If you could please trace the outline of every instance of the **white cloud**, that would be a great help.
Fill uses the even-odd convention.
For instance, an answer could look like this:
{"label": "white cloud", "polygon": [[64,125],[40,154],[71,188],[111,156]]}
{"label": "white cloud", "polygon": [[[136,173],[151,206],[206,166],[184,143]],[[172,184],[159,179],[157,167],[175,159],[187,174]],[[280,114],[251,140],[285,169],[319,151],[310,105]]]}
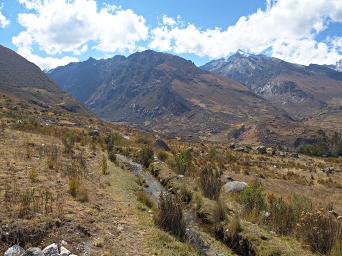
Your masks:
{"label": "white cloud", "polygon": [[[25,31],[23,31],[17,36],[12,38],[12,41],[18,48],[17,52],[22,56],[32,62],[39,66],[43,70],[47,69],[48,70],[56,67],[59,66],[65,65],[71,62],[75,62],[79,61],[78,59],[74,57],[70,57],[66,56],[61,58],[47,57],[41,57],[32,53],[32,48],[31,46],[33,42],[33,38],[31,34]],[[81,49],[81,51],[85,51],[87,49]]]}
{"label": "white cloud", "polygon": [[335,45],[328,42],[318,42],[314,39],[318,34],[326,29],[331,22],[342,22],[342,1],[338,0],[277,0],[279,1],[266,0],[267,7],[265,11],[260,10],[247,17],[241,17],[234,25],[230,26],[225,30],[218,28],[201,30],[192,24],[183,25],[178,22],[172,24],[165,22],[160,26],[151,31],[152,36],[152,40],[149,46],[154,49],[165,51],[173,51],[177,53],[191,53],[201,56],[207,56],[211,58],[217,58],[226,56],[240,49],[252,52],[259,53],[271,48],[274,56],[280,57],[286,60],[304,64],[315,63],[324,64],[336,62],[341,56],[341,52]]}
{"label": "white cloud", "polygon": [[0,27],[2,28],[6,28],[10,23],[10,22],[2,13],[3,4],[0,4]]}
{"label": "white cloud", "polygon": [[32,44],[37,44],[39,48],[49,54],[57,54],[67,52],[71,52],[75,54],[80,54],[88,49],[90,43],[103,52],[128,51],[134,51],[137,45],[140,40],[146,40],[148,35],[148,30],[143,17],[136,14],[131,9],[125,10],[113,5],[107,5],[103,8],[99,9],[95,0],[17,0],[30,11],[27,13],[20,13],[18,16],[18,21],[25,29],[25,37],[19,35],[12,40],[15,45],[28,45],[25,39],[30,38]]}
{"label": "white cloud", "polygon": [[170,17],[169,17],[166,15],[164,15],[163,18],[163,24],[169,26],[177,25],[176,24],[176,20],[174,18]]}
{"label": "white cloud", "polygon": [[49,70],[56,67],[61,66],[63,66],[70,63],[71,62],[78,62],[79,60],[78,58],[66,56],[61,58],[49,57],[41,57],[37,55],[33,54],[31,49],[27,47],[19,47],[17,51],[18,55],[19,54],[30,61],[34,63],[38,66],[43,70]]}

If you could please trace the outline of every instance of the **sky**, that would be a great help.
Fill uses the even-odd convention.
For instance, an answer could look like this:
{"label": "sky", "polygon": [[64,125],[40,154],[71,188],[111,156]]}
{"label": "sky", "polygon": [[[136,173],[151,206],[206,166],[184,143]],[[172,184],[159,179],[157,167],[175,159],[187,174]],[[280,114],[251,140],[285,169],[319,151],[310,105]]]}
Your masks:
{"label": "sky", "polygon": [[148,49],[175,54],[191,60],[198,65],[202,65],[211,60],[229,56],[239,49],[254,54],[264,54],[295,63],[306,65],[311,63],[322,64],[334,64],[342,58],[342,0],[196,0],[109,0],[105,1],[93,0],[0,0],[0,44],[10,48],[37,65],[42,69],[49,69],[72,62],[83,61],[91,57],[98,59],[111,57],[118,54],[126,56],[135,52]]}

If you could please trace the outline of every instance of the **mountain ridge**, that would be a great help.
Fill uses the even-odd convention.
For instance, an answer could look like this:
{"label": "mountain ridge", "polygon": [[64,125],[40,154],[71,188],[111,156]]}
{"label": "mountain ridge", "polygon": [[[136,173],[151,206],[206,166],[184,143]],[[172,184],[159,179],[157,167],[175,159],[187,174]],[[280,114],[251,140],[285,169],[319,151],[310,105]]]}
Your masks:
{"label": "mountain ridge", "polygon": [[162,131],[171,134],[203,135],[208,134],[226,134],[242,122],[252,125],[273,120],[281,122],[291,122],[286,113],[274,107],[261,97],[256,95],[242,84],[200,69],[193,62],[171,54],[161,53],[148,50],[147,51],[135,53],[127,57],[119,56],[103,60],[89,60],[79,63],[75,63],[50,71],[49,76],[63,89],[69,92],[102,118],[118,122],[128,122],[152,130]]}
{"label": "mountain ridge", "polygon": [[320,113],[328,108],[333,108],[341,106],[342,94],[342,73],[325,66],[314,64],[307,66],[290,63],[276,58],[263,55],[243,54],[237,53],[225,59],[214,60],[200,67],[207,71],[213,72],[241,83],[252,90],[256,94],[264,98],[276,106],[286,111],[294,118],[300,119],[311,117]]}

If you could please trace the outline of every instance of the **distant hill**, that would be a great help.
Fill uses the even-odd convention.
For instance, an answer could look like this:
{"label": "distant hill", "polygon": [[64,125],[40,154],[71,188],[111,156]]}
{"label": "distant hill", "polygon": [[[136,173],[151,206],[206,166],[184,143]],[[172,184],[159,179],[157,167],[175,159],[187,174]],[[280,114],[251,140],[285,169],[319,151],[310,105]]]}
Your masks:
{"label": "distant hill", "polygon": [[57,109],[55,110],[77,113],[89,114],[90,112],[86,109],[82,103],[80,103],[71,97],[65,92],[61,91],[55,83],[35,65],[11,50],[0,45],[0,93],[15,98],[20,101],[23,101],[37,107],[50,110]]}
{"label": "distant hill", "polygon": [[143,52],[135,53],[128,57],[118,56],[109,59],[97,60],[91,58],[84,62],[71,64],[51,70],[48,74],[62,89],[68,91],[71,95],[85,103],[87,107],[103,118],[118,122],[128,122],[150,130],[154,130],[176,135],[190,135],[195,134],[205,136],[227,135],[235,129],[237,125],[243,124],[247,127],[257,126],[263,124],[286,122],[290,123],[291,121],[285,112],[276,108],[261,97],[254,94],[250,89],[239,83],[200,69],[191,62],[177,56],[148,50]]}
{"label": "distant hill", "polygon": [[314,117],[323,112],[334,112],[342,107],[342,73],[325,66],[317,65],[313,65],[305,66],[286,62],[276,58],[269,57],[262,55],[254,55],[238,51],[237,53],[225,59],[214,60],[201,67],[204,70],[213,72],[241,83],[258,95],[269,101],[277,107],[285,110],[294,118],[304,119]]}

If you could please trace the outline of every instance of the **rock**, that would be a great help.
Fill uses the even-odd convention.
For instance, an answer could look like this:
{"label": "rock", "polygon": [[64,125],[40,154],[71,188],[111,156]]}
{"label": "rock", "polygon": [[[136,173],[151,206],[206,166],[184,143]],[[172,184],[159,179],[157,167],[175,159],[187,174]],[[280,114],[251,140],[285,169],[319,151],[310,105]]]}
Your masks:
{"label": "rock", "polygon": [[41,249],[36,247],[31,247],[33,248],[29,248],[25,253],[25,254],[22,255],[24,256],[45,256]]}
{"label": "rock", "polygon": [[60,252],[59,256],[69,256],[71,253],[69,250],[62,246],[61,245]]}
{"label": "rock", "polygon": [[231,143],[229,146],[230,149],[235,149],[236,146],[235,143]]}
{"label": "rock", "polygon": [[18,245],[14,245],[8,249],[4,254],[4,256],[22,256],[25,252],[25,250],[21,247]]}
{"label": "rock", "polygon": [[229,193],[240,192],[246,188],[248,184],[244,182],[236,181],[230,181],[232,182],[228,182],[223,186],[223,190],[225,193]]}
{"label": "rock", "polygon": [[43,249],[44,256],[59,256],[59,254],[58,245],[55,243],[52,244],[48,246]]}
{"label": "rock", "polygon": [[327,174],[333,174],[335,171],[336,170],[332,167],[328,167],[321,169],[321,171]]}
{"label": "rock", "polygon": [[286,156],[286,152],[284,151],[279,151],[279,156],[284,157]]}
{"label": "rock", "polygon": [[99,133],[100,134],[98,129],[94,129],[89,132],[89,136],[93,138],[93,139],[97,139],[99,137]]}
{"label": "rock", "polygon": [[274,156],[276,153],[275,149],[271,147],[270,147],[266,149],[268,155],[270,156]]}
{"label": "rock", "polygon": [[260,147],[259,145],[256,149],[259,154],[266,154],[267,152],[266,147],[262,145]]}
{"label": "rock", "polygon": [[295,152],[294,151],[291,155],[292,158],[299,158],[299,154]]}
{"label": "rock", "polygon": [[160,149],[166,151],[170,151],[170,148],[165,141],[161,139],[157,139],[154,144],[154,147],[158,149]]}

